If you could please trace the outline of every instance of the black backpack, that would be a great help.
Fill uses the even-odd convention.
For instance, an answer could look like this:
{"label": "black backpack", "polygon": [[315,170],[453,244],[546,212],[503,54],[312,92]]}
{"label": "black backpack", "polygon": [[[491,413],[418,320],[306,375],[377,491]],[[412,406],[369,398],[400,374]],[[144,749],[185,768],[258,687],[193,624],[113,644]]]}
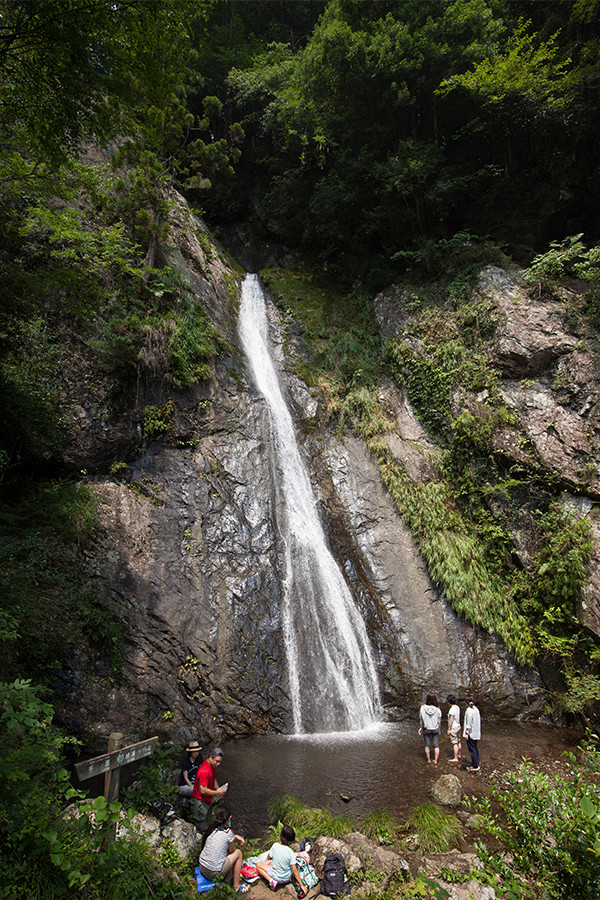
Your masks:
{"label": "black backpack", "polygon": [[320,892],[326,896],[333,897],[339,894],[346,894],[350,892],[350,886],[347,876],[347,871],[344,857],[336,853],[332,853],[327,856],[323,865],[323,874]]}

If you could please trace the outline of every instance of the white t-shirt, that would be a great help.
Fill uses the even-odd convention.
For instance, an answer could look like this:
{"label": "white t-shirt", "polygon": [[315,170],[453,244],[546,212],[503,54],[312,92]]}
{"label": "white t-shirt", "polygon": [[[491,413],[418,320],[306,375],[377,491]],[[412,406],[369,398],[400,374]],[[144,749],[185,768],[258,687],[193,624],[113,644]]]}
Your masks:
{"label": "white t-shirt", "polygon": [[460,726],[460,710],[459,705],[455,704],[450,707],[448,714],[448,722],[450,725],[450,717],[453,716],[452,727],[453,730]]}
{"label": "white t-shirt", "polygon": [[220,873],[223,865],[227,857],[230,843],[234,840],[234,832],[229,828],[226,829],[216,828],[208,837],[199,858],[199,863],[203,868],[216,874]]}
{"label": "white t-shirt", "polygon": [[479,711],[476,706],[468,706],[465,713],[463,737],[467,737],[467,729],[469,733],[468,736],[473,740],[481,740],[481,719]]}
{"label": "white t-shirt", "polygon": [[296,854],[289,846],[277,842],[272,845],[269,852],[272,862],[271,877],[278,882],[288,882],[293,879],[292,864],[295,864]]}

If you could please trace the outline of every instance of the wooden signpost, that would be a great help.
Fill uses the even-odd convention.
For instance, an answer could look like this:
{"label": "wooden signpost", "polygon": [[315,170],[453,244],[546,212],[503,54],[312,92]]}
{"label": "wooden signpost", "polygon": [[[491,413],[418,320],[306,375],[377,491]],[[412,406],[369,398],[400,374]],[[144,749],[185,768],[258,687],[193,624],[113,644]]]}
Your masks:
{"label": "wooden signpost", "polygon": [[81,782],[90,778],[105,773],[104,797],[109,802],[118,799],[121,767],[151,755],[158,741],[158,737],[153,737],[144,741],[122,747],[123,735],[119,733],[112,733],[109,738],[108,752],[104,755],[81,762],[75,765],[76,774]]}

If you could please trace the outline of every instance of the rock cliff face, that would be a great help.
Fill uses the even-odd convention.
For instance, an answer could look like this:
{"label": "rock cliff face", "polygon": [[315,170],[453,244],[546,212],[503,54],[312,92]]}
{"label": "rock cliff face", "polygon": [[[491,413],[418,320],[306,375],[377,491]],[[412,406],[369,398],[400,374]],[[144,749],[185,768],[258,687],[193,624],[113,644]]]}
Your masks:
{"label": "rock cliff face", "polygon": [[[516,415],[518,425],[502,429],[495,438],[497,452],[526,465],[554,483],[563,503],[590,522],[594,546],[580,618],[593,633],[600,636],[600,522],[596,502],[600,496],[600,361],[595,340],[577,333],[577,323],[569,324],[569,313],[575,305],[575,296],[566,294],[562,302],[537,299],[526,292],[517,275],[511,275],[494,267],[489,267],[480,274],[478,289],[483,297],[496,308],[498,319],[495,341],[490,354],[490,362],[499,369],[502,377],[502,395],[507,405]],[[517,529],[514,536],[515,548],[525,566],[528,562],[527,542]]]}
{"label": "rock cliff face", "polygon": [[[130,406],[98,423],[99,398],[82,406],[82,420],[89,423],[85,438],[71,448],[70,459],[99,470],[109,457],[127,462],[122,481],[98,478],[96,486],[100,498],[98,547],[88,560],[89,576],[125,623],[123,678],[116,686],[100,679],[84,661],[74,661],[65,705],[83,716],[84,727],[101,739],[111,730],[123,730],[131,738],[159,732],[183,741],[195,736],[205,741],[231,735],[291,729],[291,719],[280,608],[284,552],[275,514],[278,491],[270,451],[269,426],[263,402],[248,379],[245,362],[236,348],[235,307],[231,287],[236,277],[216,252],[210,260],[194,235],[195,226],[182,212],[174,227],[172,259],[189,270],[196,293],[232,342],[232,353],[218,361],[211,383],[172,397],[175,405],[170,436],[134,453],[144,403],[165,401],[158,386],[148,385]],[[540,715],[544,694],[536,673],[516,668],[500,642],[461,621],[430,581],[410,535],[381,484],[376,464],[358,437],[338,438],[319,424],[319,402],[296,377],[284,371],[286,353],[293,353],[294,341],[284,343],[285,326],[273,305],[269,309],[273,343],[314,484],[330,546],[363,613],[375,651],[384,702],[390,716],[413,715],[424,691],[432,688],[442,697],[448,692],[475,689],[486,711],[519,716]],[[403,396],[390,384],[382,386],[389,407],[395,410],[398,428],[387,438],[413,479],[430,477],[425,452],[430,445]],[[515,338],[508,330],[496,350],[514,378],[518,368],[533,372],[550,360],[581,353],[566,333],[560,347],[552,341],[527,348],[528,327],[523,327]],[[526,409],[532,433],[541,404],[539,389],[523,395],[507,375],[506,391]],[[486,274],[480,288],[518,302],[501,282],[502,272]],[[556,442],[554,464],[567,472],[570,449],[566,440]]]}

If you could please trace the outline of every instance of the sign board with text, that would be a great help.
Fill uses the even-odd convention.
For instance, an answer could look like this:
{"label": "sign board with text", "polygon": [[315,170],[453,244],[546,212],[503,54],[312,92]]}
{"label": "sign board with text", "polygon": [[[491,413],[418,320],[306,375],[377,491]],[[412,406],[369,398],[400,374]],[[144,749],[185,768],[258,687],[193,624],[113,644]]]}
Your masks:
{"label": "sign board with text", "polygon": [[114,769],[118,769],[125,765],[142,759],[151,755],[158,741],[158,737],[154,737],[144,741],[121,748],[100,756],[76,764],[75,769],[79,780],[83,781],[98,775],[104,774]]}

